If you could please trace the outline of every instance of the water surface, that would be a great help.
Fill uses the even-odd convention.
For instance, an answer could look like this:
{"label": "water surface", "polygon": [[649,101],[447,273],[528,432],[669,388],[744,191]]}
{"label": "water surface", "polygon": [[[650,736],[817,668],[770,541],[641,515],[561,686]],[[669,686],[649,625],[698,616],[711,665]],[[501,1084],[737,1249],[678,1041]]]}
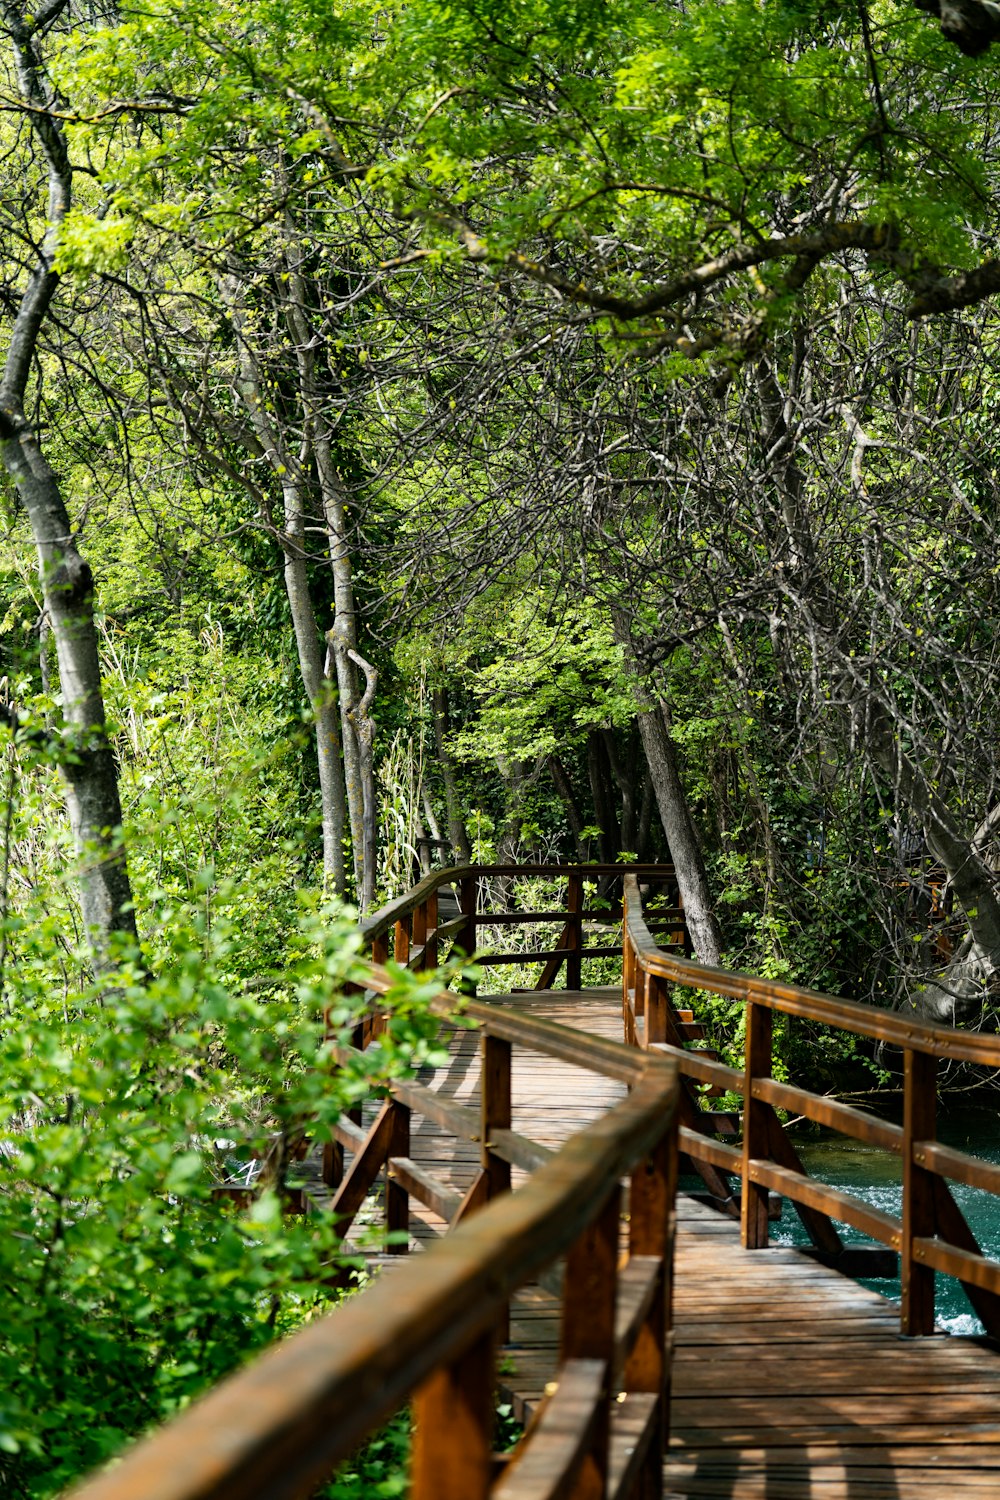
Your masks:
{"label": "water surface", "polygon": [[[902,1216],[901,1163],[894,1155],[825,1131],[818,1135],[793,1132],[796,1147],[810,1175],[861,1198],[889,1215]],[[1000,1162],[1000,1094],[995,1101],[960,1103],[940,1102],[937,1135],[941,1142],[990,1162]],[[1000,1261],[1000,1198],[954,1183],[949,1185],[984,1253]],[[967,1334],[983,1332],[982,1325],[971,1309],[961,1285],[951,1277],[936,1274],[936,1306],[939,1325],[952,1333]],[[781,1222],[771,1225],[774,1243],[809,1244],[809,1240],[792,1205],[785,1202]],[[897,1300],[900,1296],[899,1278],[864,1283]],[[850,1227],[837,1225],[846,1244],[872,1244],[868,1238]],[[892,1100],[882,1112],[889,1119],[902,1105]]]}

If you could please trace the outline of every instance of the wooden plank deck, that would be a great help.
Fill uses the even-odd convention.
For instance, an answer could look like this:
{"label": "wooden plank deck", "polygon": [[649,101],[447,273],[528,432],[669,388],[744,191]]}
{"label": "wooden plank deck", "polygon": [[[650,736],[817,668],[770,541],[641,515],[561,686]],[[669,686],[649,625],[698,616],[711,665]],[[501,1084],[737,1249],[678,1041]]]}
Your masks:
{"label": "wooden plank deck", "polygon": [[[664,1474],[664,1496],[770,1500],[930,1500],[934,1497],[1000,1497],[1000,1356],[979,1340],[945,1335],[909,1341],[898,1334],[898,1309],[885,1299],[789,1248],[743,1251],[735,1222],[684,1196],[679,1200],[674,1303],[674,1353],[670,1451]],[[622,1096],[622,1085],[518,1049],[513,1070],[514,1127],[545,1144],[556,1145]],[[511,1342],[501,1361],[501,1383],[520,1414],[528,1414],[554,1373],[558,1338],[557,1303],[538,1287],[525,1289],[512,1309]],[[621,1036],[620,993],[612,989],[493,997],[616,1040]],[[456,1142],[424,1119],[414,1117],[411,1156],[463,1189],[470,1182],[478,1161],[476,1146]],[[427,1081],[459,1102],[474,1102],[479,1081],[475,1034],[456,1033],[450,1063]],[[441,1222],[413,1202],[413,1227],[418,1240],[442,1232]]]}

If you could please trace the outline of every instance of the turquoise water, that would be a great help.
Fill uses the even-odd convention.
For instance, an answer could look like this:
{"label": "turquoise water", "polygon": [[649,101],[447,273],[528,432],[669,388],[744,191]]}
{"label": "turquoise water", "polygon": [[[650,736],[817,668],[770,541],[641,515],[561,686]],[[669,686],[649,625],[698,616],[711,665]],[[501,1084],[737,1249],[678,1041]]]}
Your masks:
{"label": "turquoise water", "polygon": [[[821,1136],[795,1134],[795,1145],[810,1175],[861,1198],[886,1213],[901,1216],[901,1165],[897,1157],[866,1145],[824,1132]],[[943,1143],[991,1162],[1000,1162],[1000,1094],[994,1102],[939,1106],[938,1137]],[[951,1182],[950,1187],[985,1255],[1000,1261],[1000,1198]],[[954,1278],[936,1275],[936,1306],[939,1325],[951,1332],[962,1334],[982,1333],[982,1325],[972,1311],[961,1286]],[[792,1205],[785,1202],[781,1221],[771,1226],[773,1243],[810,1243]],[[865,1282],[888,1297],[900,1299],[899,1279]],[[873,1243],[855,1230],[837,1225],[846,1244],[868,1244]]]}

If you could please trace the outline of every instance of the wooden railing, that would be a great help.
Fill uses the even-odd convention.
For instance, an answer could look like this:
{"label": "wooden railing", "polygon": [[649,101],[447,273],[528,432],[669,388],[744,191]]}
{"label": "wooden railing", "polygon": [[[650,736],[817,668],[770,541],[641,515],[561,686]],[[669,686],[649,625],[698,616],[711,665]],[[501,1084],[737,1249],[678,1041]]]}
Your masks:
{"label": "wooden railing", "polygon": [[[286,1500],[308,1495],[385,1418],[411,1397],[415,1429],[410,1493],[414,1500],[520,1500],[545,1494],[626,1500],[658,1494],[669,1412],[669,1334],[673,1221],[677,1160],[677,1075],[674,1063],[537,1017],[471,1000],[462,1018],[479,1026],[483,1068],[479,1111],[457,1105],[415,1081],[396,1081],[367,1131],[345,1119],[338,1136],[354,1154],[349,1167],[335,1172],[328,1212],[346,1229],[379,1172],[386,1172],[386,1227],[406,1228],[410,1195],[456,1226],[445,1238],[281,1343],[130,1452],[116,1467],[75,1491],[76,1500]],[[492,1454],[497,1360],[514,1291],[532,1280],[558,1292],[562,1306],[557,1380],[513,1455]],[[555,1152],[512,1129],[511,1072],[514,1047],[523,1047],[624,1082],[630,1091],[619,1103]],[[480,1168],[464,1197],[409,1158],[409,1121],[412,1110],[479,1147]],[[393,981],[375,966],[367,977],[377,1010]],[[446,1020],[455,1018],[456,996],[443,991],[433,1003]],[[622,1252],[622,1178],[628,1179],[628,1238]],[[417,903],[416,941],[433,942],[433,924],[422,924]],[[524,1185],[510,1191],[511,1165],[530,1172]]]}
{"label": "wooden railing", "polygon": [[[622,956],[622,943],[587,944],[587,929],[620,924],[622,883],[627,874],[640,878],[646,887],[657,886],[668,904],[649,918],[650,927],[687,950],[688,937],[672,864],[597,864],[581,865],[475,865],[432,871],[415,887],[364,921],[360,928],[374,963],[384,963],[389,959],[415,970],[434,969],[450,950],[470,957],[475,953],[484,967],[543,963],[532,990],[550,989],[565,965],[565,988],[580,989],[584,960]],[[491,910],[483,898],[490,885],[509,886],[521,879],[557,882],[565,888],[563,903],[556,911]],[[500,948],[488,935],[498,929],[556,924],[561,932],[553,945],[530,951]]]}
{"label": "wooden railing", "polygon": [[[679,1103],[681,1155],[718,1181],[720,1197],[726,1198],[729,1178],[739,1180],[742,1244],[754,1250],[768,1244],[768,1196],[773,1190],[794,1203],[815,1244],[833,1261],[850,1262],[831,1221],[840,1221],[900,1253],[902,1298],[901,1321],[905,1335],[927,1335],[935,1330],[935,1270],[958,1278],[989,1335],[1000,1339],[1000,1264],[984,1255],[948,1185],[949,1181],[1000,1195],[1000,1167],[936,1141],[937,1067],[941,1059],[1000,1069],[1000,1038],[921,1021],[788,984],[705,966],[659,949],[643,919],[639,884],[630,876],[625,882],[624,1022],[627,1039],[674,1059],[683,1078]],[[775,1010],[901,1050],[903,1063],[904,1105],[902,1126],[772,1077],[772,1016]],[[852,1195],[808,1177],[775,1111],[789,1111],[901,1158],[902,1216],[897,1219]],[[745,1064],[742,1071],[688,1049],[672,985],[737,999],[745,1002]],[[742,1142],[717,1141],[702,1112],[695,1085],[744,1097]]]}

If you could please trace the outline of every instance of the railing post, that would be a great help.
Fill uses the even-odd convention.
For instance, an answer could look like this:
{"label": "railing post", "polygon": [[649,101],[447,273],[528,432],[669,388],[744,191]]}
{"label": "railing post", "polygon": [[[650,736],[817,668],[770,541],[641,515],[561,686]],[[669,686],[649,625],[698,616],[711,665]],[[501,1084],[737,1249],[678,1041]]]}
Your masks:
{"label": "railing post", "polygon": [[[465,920],[460,939],[460,945],[467,957],[471,958],[475,952],[477,943],[478,876],[464,876],[460,883],[460,908]],[[477,989],[476,981],[464,977],[460,985],[461,993],[475,997]]]}
{"label": "railing post", "polygon": [[639,973],[636,955],[628,941],[626,932],[624,939],[623,966],[623,1016],[625,1039],[626,1044],[633,1046],[639,1045],[635,1020],[637,1013],[638,978]]}
{"label": "railing post", "polygon": [[935,1233],[934,1174],[917,1165],[913,1156],[915,1142],[934,1141],[936,1134],[937,1059],[932,1055],[907,1049],[904,1053],[904,1104],[902,1170],[903,1198],[901,1260],[901,1332],[909,1337],[933,1334],[935,1323],[935,1274],[933,1269],[914,1260],[913,1241],[919,1237],[932,1237]]}
{"label": "railing post", "polygon": [[582,917],[583,907],[583,877],[577,872],[570,872],[567,881],[567,907],[568,917],[566,926],[568,945],[570,951],[566,961],[566,990],[580,990],[582,986],[582,967],[583,929]]}
{"label": "railing post", "polygon": [[430,1376],[413,1396],[414,1430],[410,1500],[487,1500],[491,1486],[494,1415],[494,1336],[492,1330],[482,1335],[456,1359]]}
{"label": "railing post", "polygon": [[482,1041],[481,1084],[481,1167],[487,1175],[487,1199],[491,1199],[511,1189],[511,1165],[492,1150],[492,1134],[496,1129],[511,1129],[512,1115],[511,1062],[512,1056],[511,1043],[484,1033]]}
{"label": "railing post", "polygon": [[[484,1034],[481,1049],[481,1131],[480,1154],[481,1168],[485,1175],[485,1198],[487,1202],[511,1189],[511,1168],[509,1163],[498,1156],[491,1145],[494,1130],[512,1128],[512,1048],[509,1042]],[[509,1308],[501,1316],[497,1332],[500,1343],[506,1342],[509,1336]]]}
{"label": "railing post", "polygon": [[433,970],[438,967],[438,955],[439,945],[437,936],[438,916],[438,894],[436,890],[429,895],[426,903],[425,968]]}
{"label": "railing post", "polygon": [[657,975],[649,974],[646,976],[645,993],[645,1044],[648,1048],[652,1043],[663,1043],[675,1040],[668,1032],[669,1001],[666,981]]}
{"label": "railing post", "polygon": [[772,1014],[766,1006],[748,1000],[746,1007],[745,1062],[741,1201],[741,1238],[744,1249],[765,1248],[768,1243],[768,1188],[750,1182],[750,1162],[755,1159],[766,1159],[769,1155],[769,1106],[753,1097],[753,1083],[755,1079],[770,1076],[772,1064]]}
{"label": "railing post", "polygon": [[384,965],[388,959],[389,949],[389,942],[388,931],[384,931],[372,939],[372,962],[377,965]]}
{"label": "railing post", "polygon": [[672,1268],[678,1159],[676,1122],[647,1158],[633,1170],[630,1185],[629,1230],[629,1256],[659,1256],[662,1264],[658,1286],[624,1371],[625,1391],[657,1394],[661,1403],[661,1418],[644,1465],[637,1491],[638,1500],[658,1500],[662,1492],[662,1465],[669,1433],[670,1359],[667,1340],[672,1321]]}
{"label": "railing post", "polygon": [[386,1170],[386,1233],[405,1233],[408,1238],[395,1242],[389,1241],[387,1248],[389,1254],[404,1254],[408,1252],[409,1218],[409,1194],[392,1175],[391,1161],[393,1157],[408,1157],[410,1153],[410,1108],[396,1101],[393,1108],[391,1141],[389,1148],[389,1160]]}
{"label": "railing post", "polygon": [[621,1191],[617,1184],[601,1211],[570,1248],[566,1261],[559,1365],[573,1359],[600,1360],[605,1364],[603,1398],[591,1432],[590,1446],[573,1489],[574,1500],[598,1500],[606,1494],[610,1440],[611,1375],[614,1357]]}
{"label": "railing post", "polygon": [[394,942],[394,958],[397,963],[404,967],[408,965],[410,954],[410,942],[409,917],[404,917],[395,923]]}
{"label": "railing post", "polygon": [[[428,914],[427,903],[425,902],[415,907],[412,913],[411,934],[412,948],[417,949],[425,948],[428,930]],[[422,953],[420,962],[422,968],[427,968],[426,953]]]}

